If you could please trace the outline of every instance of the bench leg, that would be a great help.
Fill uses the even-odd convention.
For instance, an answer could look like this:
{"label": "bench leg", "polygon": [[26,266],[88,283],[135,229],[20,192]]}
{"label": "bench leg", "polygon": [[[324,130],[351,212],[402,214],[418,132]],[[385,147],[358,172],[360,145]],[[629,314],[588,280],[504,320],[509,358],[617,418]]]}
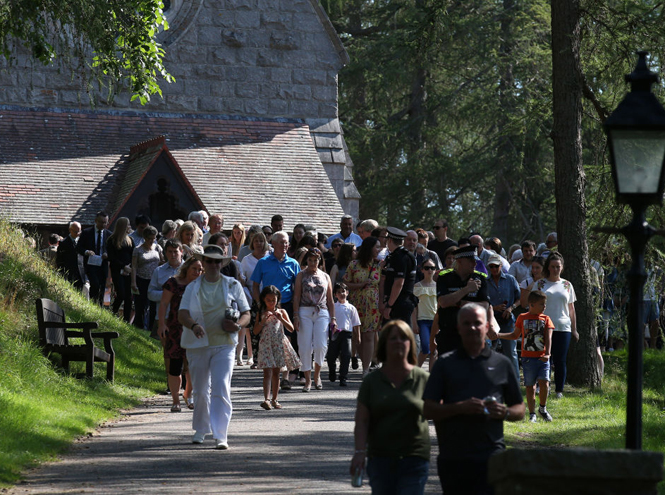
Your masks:
{"label": "bench leg", "polygon": [[115,381],[114,380],[114,368],[115,358],[114,354],[110,354],[110,359],[107,365],[107,380],[111,382]]}
{"label": "bench leg", "polygon": [[94,377],[93,376],[94,362],[94,356],[91,351],[91,353],[87,356],[86,361],[86,376],[90,378]]}

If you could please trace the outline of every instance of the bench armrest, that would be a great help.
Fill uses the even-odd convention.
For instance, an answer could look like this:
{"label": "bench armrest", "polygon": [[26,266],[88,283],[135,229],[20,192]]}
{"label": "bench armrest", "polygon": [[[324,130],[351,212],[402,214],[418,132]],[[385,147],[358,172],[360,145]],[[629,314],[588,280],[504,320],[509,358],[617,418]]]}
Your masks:
{"label": "bench armrest", "polygon": [[91,335],[94,338],[110,338],[108,339],[119,338],[119,335],[120,336],[118,332],[106,331],[108,332],[92,332]]}
{"label": "bench armrest", "polygon": [[57,322],[45,321],[42,325],[46,328],[62,328],[69,329],[67,328],[76,329],[88,329],[90,330],[98,328],[97,322]]}
{"label": "bench armrest", "polygon": [[104,338],[104,350],[113,357],[114,355],[114,350],[112,346],[112,339],[119,338],[119,332],[105,331],[107,332],[94,332],[90,334],[92,338]]}

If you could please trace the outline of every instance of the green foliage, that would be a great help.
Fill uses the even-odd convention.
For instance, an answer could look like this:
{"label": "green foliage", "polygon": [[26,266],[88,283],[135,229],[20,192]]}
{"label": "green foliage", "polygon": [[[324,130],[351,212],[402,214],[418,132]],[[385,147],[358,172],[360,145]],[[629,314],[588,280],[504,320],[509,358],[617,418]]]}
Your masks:
{"label": "green foliage", "polygon": [[109,99],[112,99],[119,85],[127,83],[134,99],[139,99],[143,105],[155,94],[161,94],[157,79],[164,78],[168,83],[172,80],[162,63],[164,51],[155,39],[160,29],[169,29],[162,11],[163,5],[162,0],[118,0],[111,2],[92,0],[13,0],[0,2],[0,53],[11,62],[16,44],[21,44],[28,48],[33,57],[44,64],[51,64],[57,56],[76,64],[73,70],[89,84],[92,79],[107,87]]}
{"label": "green foliage", "polygon": [[[340,116],[355,166],[354,177],[362,196],[360,216],[402,226],[429,225],[436,217],[448,217],[456,237],[474,230],[501,237],[506,245],[524,238],[543,240],[548,231],[556,230],[552,141],[552,83],[550,2],[505,0],[495,2],[444,0],[348,0],[323,2],[352,60],[340,75]],[[625,211],[610,200],[613,189],[601,123],[627,91],[623,76],[634,68],[636,48],[651,50],[653,70],[665,73],[665,27],[662,4],[643,0],[616,1],[585,0],[581,1],[581,61],[586,80],[583,127],[589,225],[625,224]],[[595,258],[608,243],[607,236],[599,236],[591,249]],[[658,225],[665,225],[660,208],[651,213]],[[661,101],[665,95],[662,83],[655,90]]]}
{"label": "green foliage", "polygon": [[[22,470],[36,463],[51,459],[67,448],[74,439],[92,430],[101,422],[117,415],[118,410],[135,404],[139,398],[150,394],[164,385],[161,347],[144,332],[123,323],[107,310],[94,306],[53,270],[28,246],[20,229],[4,221],[0,221],[0,366],[4,376],[0,384],[0,471],[0,486],[7,486],[17,481]],[[65,309],[69,321],[99,321],[100,329],[120,332],[120,338],[114,340],[116,355],[116,379],[113,384],[104,381],[106,363],[96,363],[95,379],[76,379],[75,375],[84,373],[84,363],[71,363],[71,375],[66,375],[58,366],[58,356],[45,357],[37,345],[35,298],[47,297],[56,301]]]}

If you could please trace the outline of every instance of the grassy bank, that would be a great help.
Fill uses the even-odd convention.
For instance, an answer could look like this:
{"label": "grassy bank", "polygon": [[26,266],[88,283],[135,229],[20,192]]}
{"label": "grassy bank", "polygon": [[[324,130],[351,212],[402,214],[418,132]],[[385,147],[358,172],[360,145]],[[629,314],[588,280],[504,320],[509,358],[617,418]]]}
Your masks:
{"label": "grassy bank", "polygon": [[[107,311],[92,305],[42,261],[27,245],[20,230],[0,220],[0,369],[2,373],[0,386],[0,487],[9,486],[18,480],[23,469],[52,458],[66,449],[74,439],[91,431],[103,421],[117,416],[119,410],[136,404],[140,398],[153,393],[164,385],[160,347],[147,334],[123,323]],[[43,356],[37,346],[37,330],[34,300],[41,297],[53,299],[64,308],[70,321],[98,321],[101,330],[118,331],[121,337],[113,341],[116,354],[116,380],[112,385],[104,380],[106,363],[95,364],[95,379],[78,379],[64,373],[57,366],[57,357],[52,361]],[[71,371],[78,374],[84,371],[84,363],[72,363]]]}
{"label": "grassy bank", "polygon": [[[510,445],[523,448],[549,446],[558,447],[585,447],[599,449],[621,449],[625,448],[626,400],[626,374],[627,352],[623,350],[604,355],[606,367],[602,391],[591,391],[573,388],[567,385],[564,398],[556,400],[552,394],[548,401],[548,408],[554,419],[552,423],[539,422],[534,424],[528,422],[508,423],[506,427],[506,438]],[[644,357],[643,450],[653,451],[665,453],[665,352],[646,350]],[[665,494],[665,482],[659,485],[659,494]]]}

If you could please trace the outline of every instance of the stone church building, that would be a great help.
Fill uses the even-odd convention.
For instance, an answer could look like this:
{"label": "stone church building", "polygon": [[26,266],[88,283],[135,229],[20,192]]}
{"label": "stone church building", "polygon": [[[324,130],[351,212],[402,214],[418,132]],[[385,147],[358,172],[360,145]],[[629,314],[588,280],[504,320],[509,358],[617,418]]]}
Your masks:
{"label": "stone church building", "polygon": [[3,66],[0,72],[0,215],[43,232],[63,229],[73,219],[90,226],[97,211],[104,210],[113,218],[147,213],[158,228],[165,219],[184,218],[189,211],[201,209],[224,215],[226,230],[236,223],[268,225],[272,214],[284,215],[286,229],[291,230],[296,223],[313,224],[320,232],[337,233],[341,214],[348,213],[357,218],[359,195],[352,178],[352,165],[338,119],[338,73],[349,58],[318,0],[170,0],[164,4],[170,28],[158,36],[166,51],[165,64],[175,83],[160,82],[164,98],[155,97],[145,106],[130,101],[130,94],[121,94],[109,105],[96,94],[94,107],[79,80],[53,66],[44,66],[19,52],[16,64]]}

